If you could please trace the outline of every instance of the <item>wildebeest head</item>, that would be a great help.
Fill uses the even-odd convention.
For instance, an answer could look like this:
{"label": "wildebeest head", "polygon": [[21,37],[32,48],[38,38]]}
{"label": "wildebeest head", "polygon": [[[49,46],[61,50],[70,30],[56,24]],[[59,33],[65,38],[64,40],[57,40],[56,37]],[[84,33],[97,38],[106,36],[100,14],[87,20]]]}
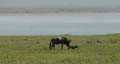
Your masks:
{"label": "wildebeest head", "polygon": [[76,45],[72,46],[69,46],[68,50],[69,49],[75,49],[79,47]]}

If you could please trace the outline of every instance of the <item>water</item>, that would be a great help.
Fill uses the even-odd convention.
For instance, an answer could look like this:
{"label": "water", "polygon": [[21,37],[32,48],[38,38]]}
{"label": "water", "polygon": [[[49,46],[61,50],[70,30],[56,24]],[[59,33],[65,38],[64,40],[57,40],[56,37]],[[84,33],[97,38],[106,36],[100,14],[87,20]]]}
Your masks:
{"label": "water", "polygon": [[0,14],[0,35],[48,35],[53,34],[51,35],[58,34],[67,34],[82,35],[86,35],[101,34],[118,33],[120,33],[120,13],[73,13],[75,14],[69,13],[62,13],[60,14]]}
{"label": "water", "polygon": [[0,0],[0,7],[4,7],[2,8],[6,7],[10,7],[15,8],[16,7],[17,8],[21,7],[19,8],[23,7],[30,8],[28,7],[33,8],[31,7],[36,8],[72,8],[75,9],[73,8],[77,9],[81,8],[79,9],[84,8],[82,9],[86,8],[90,8],[88,9],[93,8],[102,8],[106,9],[107,7],[107,9],[112,8],[119,8],[120,4],[120,0]]}

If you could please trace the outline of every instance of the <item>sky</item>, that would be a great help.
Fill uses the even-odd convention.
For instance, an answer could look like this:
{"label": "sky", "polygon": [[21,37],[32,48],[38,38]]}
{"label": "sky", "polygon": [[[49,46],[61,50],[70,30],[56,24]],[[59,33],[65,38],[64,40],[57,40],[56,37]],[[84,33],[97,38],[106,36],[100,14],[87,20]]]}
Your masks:
{"label": "sky", "polygon": [[102,8],[116,8],[120,7],[120,0],[0,0],[0,7],[17,7],[18,8],[25,7],[30,8],[28,7],[33,8],[31,7],[38,8],[99,8],[97,7]]}

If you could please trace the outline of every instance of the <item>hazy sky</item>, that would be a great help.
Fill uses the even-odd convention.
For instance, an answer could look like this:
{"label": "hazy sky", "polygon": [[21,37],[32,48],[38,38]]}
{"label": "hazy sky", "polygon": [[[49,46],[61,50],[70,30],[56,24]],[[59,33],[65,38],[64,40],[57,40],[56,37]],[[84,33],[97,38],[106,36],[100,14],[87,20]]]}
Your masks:
{"label": "hazy sky", "polygon": [[0,7],[33,7],[40,8],[38,7],[43,8],[41,7],[45,8],[43,7],[56,8],[74,8],[89,7],[94,7],[92,8],[96,7],[94,8],[98,7],[102,8],[100,7],[105,8],[113,8],[120,7],[120,0],[0,0]]}

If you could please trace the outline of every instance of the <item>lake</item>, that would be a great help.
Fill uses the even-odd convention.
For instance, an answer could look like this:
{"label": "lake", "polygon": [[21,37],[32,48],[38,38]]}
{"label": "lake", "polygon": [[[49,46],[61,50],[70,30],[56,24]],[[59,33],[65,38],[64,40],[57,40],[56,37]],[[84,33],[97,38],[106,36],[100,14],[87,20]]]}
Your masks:
{"label": "lake", "polygon": [[120,0],[0,0],[0,7],[1,7],[5,8],[3,7],[10,8],[8,7],[15,8],[21,8],[21,7],[25,8],[23,7],[28,8],[61,8],[65,9],[63,8],[67,9],[65,8],[70,9],[79,9],[83,8],[81,9],[87,8],[88,9],[95,8],[99,9],[98,8],[102,9],[100,8],[107,9],[111,8],[112,9],[117,8],[118,9],[120,5]]}
{"label": "lake", "polygon": [[116,33],[120,33],[120,13],[57,13],[59,14],[55,13],[42,14],[42,13],[40,14],[0,14],[0,35],[48,35],[65,34],[82,35],[88,35],[103,34]]}

